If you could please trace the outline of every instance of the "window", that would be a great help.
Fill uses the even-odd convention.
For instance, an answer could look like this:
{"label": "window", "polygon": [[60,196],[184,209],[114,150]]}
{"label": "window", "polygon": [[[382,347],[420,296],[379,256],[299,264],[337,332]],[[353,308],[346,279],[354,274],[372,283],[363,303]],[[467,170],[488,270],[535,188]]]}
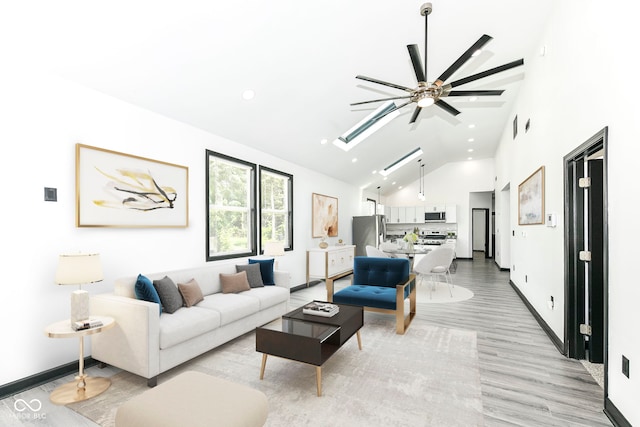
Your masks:
{"label": "window", "polygon": [[285,250],[293,250],[293,176],[288,174],[265,167],[260,167],[260,222],[261,226],[260,239],[261,248],[264,248],[265,243],[271,241],[276,241],[283,242]]}
{"label": "window", "polygon": [[256,165],[208,150],[206,150],[206,163],[207,223],[206,256],[207,261],[257,255],[255,242],[256,230],[255,192],[256,182]]}

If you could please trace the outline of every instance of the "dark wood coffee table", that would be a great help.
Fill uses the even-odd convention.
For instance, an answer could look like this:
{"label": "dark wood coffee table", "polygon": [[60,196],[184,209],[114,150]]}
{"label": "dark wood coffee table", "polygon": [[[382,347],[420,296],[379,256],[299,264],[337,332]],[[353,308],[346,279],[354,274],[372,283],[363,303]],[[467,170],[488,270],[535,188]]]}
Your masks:
{"label": "dark wood coffee table", "polygon": [[344,304],[337,304],[340,308],[339,313],[331,317],[304,314],[301,307],[283,315],[281,324],[269,324],[256,329],[256,351],[263,353],[260,375],[260,380],[264,378],[267,356],[272,355],[309,364],[316,366],[317,395],[322,396],[322,365],[351,337],[355,334],[357,335],[359,350],[363,349],[359,330],[363,325],[363,307]]}

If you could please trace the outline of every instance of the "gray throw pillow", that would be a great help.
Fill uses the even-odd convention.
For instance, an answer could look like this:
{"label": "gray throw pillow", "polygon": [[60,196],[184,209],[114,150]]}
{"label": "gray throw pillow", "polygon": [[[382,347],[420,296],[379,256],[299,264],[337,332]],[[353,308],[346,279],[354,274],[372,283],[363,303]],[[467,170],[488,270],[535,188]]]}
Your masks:
{"label": "gray throw pillow", "polygon": [[153,284],[159,296],[164,311],[170,314],[173,313],[183,306],[183,299],[175,283],[167,275],[165,277],[159,280],[154,280]]}
{"label": "gray throw pillow", "polygon": [[236,265],[236,272],[246,271],[248,281],[251,288],[263,287],[264,285],[259,264],[248,264],[246,265]]}

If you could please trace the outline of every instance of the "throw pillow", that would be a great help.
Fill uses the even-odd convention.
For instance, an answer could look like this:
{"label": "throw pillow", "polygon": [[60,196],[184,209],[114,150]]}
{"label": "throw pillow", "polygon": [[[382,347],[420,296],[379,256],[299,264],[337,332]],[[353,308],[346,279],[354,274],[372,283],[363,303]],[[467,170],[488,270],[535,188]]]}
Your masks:
{"label": "throw pillow", "polygon": [[159,280],[154,280],[153,284],[159,296],[163,306],[164,311],[170,314],[173,313],[183,306],[183,302],[181,294],[172,279],[167,276]]}
{"label": "throw pillow", "polygon": [[195,280],[196,279],[192,279],[185,283],[178,283],[178,289],[184,301],[186,307],[190,307],[205,299],[204,298],[201,289],[199,285]]}
{"label": "throw pillow", "polygon": [[261,274],[264,285],[275,285],[274,272],[274,259],[248,259],[249,264],[253,264],[256,263],[260,265]]}
{"label": "throw pillow", "polygon": [[246,271],[248,281],[251,288],[263,287],[264,285],[262,278],[262,274],[260,268],[260,264],[255,264],[236,265],[236,272]]}
{"label": "throw pillow", "polygon": [[223,293],[235,293],[249,290],[251,289],[248,281],[246,271],[242,271],[234,274],[226,274],[220,273],[220,281]]}
{"label": "throw pillow", "polygon": [[150,302],[157,303],[159,306],[159,314],[163,313],[162,312],[162,304],[159,296],[151,280],[145,276],[139,273],[134,288],[135,294],[137,299]]}

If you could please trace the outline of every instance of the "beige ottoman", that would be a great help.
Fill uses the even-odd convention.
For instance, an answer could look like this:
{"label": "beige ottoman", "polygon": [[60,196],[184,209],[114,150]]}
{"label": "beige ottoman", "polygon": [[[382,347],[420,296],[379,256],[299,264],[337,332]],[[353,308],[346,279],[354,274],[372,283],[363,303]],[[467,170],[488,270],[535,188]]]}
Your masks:
{"label": "beige ottoman", "polygon": [[163,427],[188,426],[192,427],[201,426],[248,427],[263,426],[267,418],[268,408],[266,395],[258,390],[198,372],[189,371],[179,375],[131,399],[119,407],[116,414],[115,423],[117,427],[135,427],[146,426]]}

